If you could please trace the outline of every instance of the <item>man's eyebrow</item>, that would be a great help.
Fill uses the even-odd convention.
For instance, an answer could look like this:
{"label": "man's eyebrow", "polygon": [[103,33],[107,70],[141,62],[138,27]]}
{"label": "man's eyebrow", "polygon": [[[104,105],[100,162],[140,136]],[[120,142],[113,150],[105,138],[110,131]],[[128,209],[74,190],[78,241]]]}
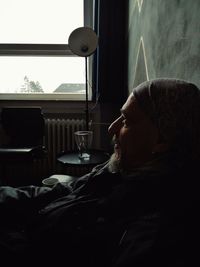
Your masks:
{"label": "man's eyebrow", "polygon": [[137,119],[131,116],[127,111],[122,108],[120,110],[122,116],[126,119],[135,123],[137,120]]}

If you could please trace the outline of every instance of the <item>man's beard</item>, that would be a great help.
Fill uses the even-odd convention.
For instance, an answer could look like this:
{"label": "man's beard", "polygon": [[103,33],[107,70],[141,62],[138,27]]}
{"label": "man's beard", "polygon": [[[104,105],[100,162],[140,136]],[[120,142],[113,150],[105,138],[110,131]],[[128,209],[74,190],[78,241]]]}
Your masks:
{"label": "man's beard", "polygon": [[111,173],[115,173],[120,172],[121,168],[121,161],[118,159],[117,158],[115,153],[113,153],[110,158],[108,166],[108,168]]}

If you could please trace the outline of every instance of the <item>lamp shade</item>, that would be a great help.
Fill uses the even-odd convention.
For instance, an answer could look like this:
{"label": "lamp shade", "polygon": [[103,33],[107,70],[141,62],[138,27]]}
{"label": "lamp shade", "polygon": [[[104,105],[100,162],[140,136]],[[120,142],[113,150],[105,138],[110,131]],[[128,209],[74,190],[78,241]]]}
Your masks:
{"label": "lamp shade", "polygon": [[69,46],[72,52],[77,55],[82,57],[86,57],[91,55],[92,54],[93,54],[97,47],[98,42],[98,38],[96,34],[92,28],[88,27],[82,27],[75,29],[70,35],[68,41]]}

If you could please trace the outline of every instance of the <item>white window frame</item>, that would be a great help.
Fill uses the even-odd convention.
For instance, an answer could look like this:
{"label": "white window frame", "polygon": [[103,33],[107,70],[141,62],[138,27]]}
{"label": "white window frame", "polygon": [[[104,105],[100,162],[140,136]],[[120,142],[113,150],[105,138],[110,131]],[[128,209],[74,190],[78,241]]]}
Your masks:
{"label": "white window frame", "polygon": [[[3,56],[46,56],[73,57],[77,57],[77,55],[74,55],[70,49],[68,44],[18,44],[20,43],[12,44],[4,44],[0,43],[0,59],[2,55]],[[49,100],[53,101],[64,100],[85,100],[85,94],[68,94],[64,93],[64,94],[58,93],[60,94],[53,93],[49,94],[45,93],[41,94],[22,93],[22,94],[17,93],[17,94],[13,93],[13,94],[0,93],[0,100]],[[94,0],[84,0],[84,26],[94,27]],[[92,67],[93,56],[88,57],[88,74],[89,84],[92,84]],[[89,95],[88,97],[90,101],[92,97],[92,91],[89,86]]]}

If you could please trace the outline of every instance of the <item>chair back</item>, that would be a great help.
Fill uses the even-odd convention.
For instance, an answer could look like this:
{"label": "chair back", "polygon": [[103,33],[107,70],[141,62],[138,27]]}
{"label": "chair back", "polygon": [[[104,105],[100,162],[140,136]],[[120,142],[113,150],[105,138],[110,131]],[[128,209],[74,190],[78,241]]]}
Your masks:
{"label": "chair back", "polygon": [[19,147],[25,147],[38,146],[43,144],[43,140],[45,129],[45,124],[44,117],[42,112],[41,107],[34,106],[24,107],[9,106],[2,108],[1,116],[1,120],[3,128],[10,140],[10,146]]}

